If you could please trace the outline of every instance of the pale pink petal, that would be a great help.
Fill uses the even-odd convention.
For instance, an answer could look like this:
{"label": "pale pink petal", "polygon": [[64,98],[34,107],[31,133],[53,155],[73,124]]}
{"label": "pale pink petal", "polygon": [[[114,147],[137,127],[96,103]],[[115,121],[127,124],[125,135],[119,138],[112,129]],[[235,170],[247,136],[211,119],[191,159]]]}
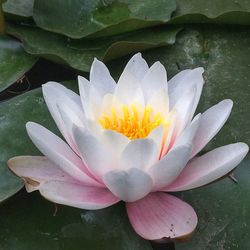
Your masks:
{"label": "pale pink petal", "polygon": [[129,219],[135,231],[142,237],[149,240],[168,240],[181,238],[188,237],[195,229],[198,221],[197,216],[194,210],[190,205],[179,199],[171,195],[165,193],[159,192],[151,193],[144,198],[135,202],[130,203],[126,203],[126,206]]}
{"label": "pale pink petal", "polygon": [[90,83],[93,84],[93,85],[100,94],[102,96],[103,96],[108,93],[113,93],[115,89],[116,85],[116,83],[112,77],[111,76],[109,71],[105,65],[105,64],[95,58],[91,67],[90,74]]}
{"label": "pale pink petal", "polygon": [[115,156],[113,152],[104,144],[102,140],[99,139],[91,134],[87,130],[80,127],[78,127],[74,126],[73,129],[74,139],[81,155],[82,159],[85,163],[88,169],[97,179],[101,181],[103,175],[107,172],[117,167],[114,163]]}
{"label": "pale pink petal", "polygon": [[49,159],[60,167],[61,169],[74,178],[84,183],[84,184],[98,186],[103,186],[87,174],[85,166],[81,160],[62,139],[57,136],[42,126],[38,124],[29,121],[26,125],[27,131],[29,136],[38,149]]}
{"label": "pale pink petal", "polygon": [[142,80],[142,87],[146,101],[147,100],[151,99],[150,98],[154,93],[155,92],[161,91],[166,92],[167,97],[168,96],[167,85],[167,74],[164,66],[159,62],[155,62],[149,69],[146,74]]}
{"label": "pale pink petal", "polygon": [[194,140],[193,152],[192,153],[191,158],[201,151],[206,145],[218,132],[223,126],[227,120],[230,114],[232,109],[233,103],[231,100],[224,100],[219,103],[213,106],[203,113],[201,117],[201,123]]}
{"label": "pale pink petal", "polygon": [[107,187],[113,194],[121,199],[121,200],[129,202],[135,201],[142,198],[148,194],[151,190],[152,186],[152,180],[148,174],[136,168],[132,168],[128,170],[127,171],[119,170],[110,171],[103,176],[103,181]]}
{"label": "pale pink petal", "polygon": [[142,57],[141,53],[137,53],[131,58],[124,69],[123,73],[121,74],[120,81],[122,80],[124,76],[128,73],[131,74],[137,79],[141,81],[147,72],[148,71],[148,67],[147,63]]}
{"label": "pale pink petal", "polygon": [[63,102],[64,104],[68,106],[68,109],[79,117],[79,119],[83,120],[84,116],[81,104],[80,98],[77,94],[58,83],[54,82],[49,82],[47,83],[42,85],[43,96],[44,98],[48,108],[57,126],[64,137],[70,145],[71,146],[73,150],[75,150],[74,145],[71,144],[72,142],[70,138],[70,134],[65,125],[58,110],[58,105]]}
{"label": "pale pink petal", "polygon": [[39,189],[40,185],[47,181],[52,181],[75,182],[75,183],[79,182],[65,172],[59,167],[52,162],[44,156],[17,156],[19,157],[14,157],[8,160],[7,164],[11,171],[15,174],[20,177],[24,180],[27,191],[31,192]]}
{"label": "pale pink petal", "polygon": [[243,159],[246,155],[248,151],[248,146],[244,143],[236,143],[217,148],[211,151],[200,157],[195,158],[190,161],[176,180],[168,186],[163,189],[165,191],[181,191],[196,188],[205,185],[218,179],[222,177],[234,169]]}
{"label": "pale pink petal", "polygon": [[146,169],[152,165],[153,163],[157,161],[158,156],[158,152],[157,145],[154,141],[154,140],[147,138],[143,139],[139,139],[133,140],[129,142],[124,150],[121,155],[121,162],[123,166],[123,169],[137,168],[142,169]]}
{"label": "pale pink petal", "polygon": [[192,148],[192,144],[185,144],[176,147],[168,152],[168,154],[166,155],[149,169],[149,171],[148,171],[151,176],[153,180],[153,186],[154,184],[153,190],[157,191],[169,184],[174,180],[175,180],[180,173],[186,165],[189,159],[191,152]]}
{"label": "pale pink petal", "polygon": [[73,183],[58,181],[48,181],[43,184],[39,189],[42,196],[51,201],[56,203],[74,207],[83,209],[87,209],[94,210],[104,208],[112,205],[120,201],[119,199],[112,194],[108,189],[104,188],[93,187],[81,185],[82,184]]}
{"label": "pale pink petal", "polygon": [[204,71],[205,70],[201,67],[190,70],[186,70],[182,71],[173,77],[168,83],[169,96],[170,106],[170,110],[174,107],[178,100],[181,100],[186,91],[191,90],[195,88],[196,90],[196,94],[192,109],[191,108],[191,112],[193,115],[198,104],[201,94],[204,82],[203,76],[202,75]]}

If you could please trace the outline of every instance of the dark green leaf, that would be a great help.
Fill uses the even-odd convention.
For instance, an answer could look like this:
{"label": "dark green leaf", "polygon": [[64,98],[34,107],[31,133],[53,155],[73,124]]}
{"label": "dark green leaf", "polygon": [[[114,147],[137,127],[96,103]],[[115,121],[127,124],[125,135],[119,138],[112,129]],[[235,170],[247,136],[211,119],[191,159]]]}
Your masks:
{"label": "dark green leaf", "polygon": [[227,178],[209,186],[194,190],[184,192],[180,195],[182,199],[190,203],[194,207],[197,212],[199,219],[198,227],[193,239],[191,242],[184,244],[176,244],[176,250],[212,250],[216,249],[231,250],[239,249],[240,250],[250,249],[250,226],[249,222],[250,206],[250,181],[250,159],[248,156],[236,171],[235,176],[238,180],[238,185],[228,178]]}
{"label": "dark green leaf", "polygon": [[[183,31],[179,35],[175,45],[148,51],[143,54],[150,63],[158,60],[164,64],[168,72],[169,78],[181,70],[203,66],[205,70],[205,75],[206,83],[204,87],[203,93],[198,110],[199,112],[203,112],[208,108],[220,101],[229,98],[234,101],[233,111],[226,125],[206,149],[211,149],[217,146],[240,141],[250,144],[250,118],[249,114],[250,106],[250,86],[249,82],[250,76],[250,27],[223,27],[219,28],[202,26],[194,29]],[[122,60],[114,61],[110,66],[117,77],[127,60],[123,59]]]}
{"label": "dark green leaf", "polygon": [[36,61],[36,57],[30,55],[25,52],[23,48],[21,43],[9,37],[5,36],[0,36],[0,73],[1,71],[0,78],[0,92],[7,88],[8,87],[20,78],[33,66]]}
{"label": "dark green leaf", "polygon": [[211,1],[203,0],[176,0],[177,4],[177,8],[170,22],[171,23],[201,23],[205,22],[208,23],[215,23],[238,24],[250,24],[250,2],[247,0],[209,0]]}
{"label": "dark green leaf", "polygon": [[0,213],[5,216],[0,216],[0,249],[17,250],[30,250],[34,249],[39,250],[53,250],[57,249],[72,250],[77,250],[81,249],[88,250],[152,250],[150,244],[135,234],[129,223],[123,204],[118,205],[101,210],[93,211],[82,210],[64,206],[59,206],[55,215],[53,215],[56,207],[51,203],[45,200],[38,194],[28,194],[20,193],[14,198],[3,204],[0,208]]}
{"label": "dark green leaf", "polygon": [[80,38],[91,35],[92,36],[104,36],[118,34],[139,29],[142,28],[156,25],[169,20],[172,13],[175,9],[176,5],[174,0],[160,0],[156,1],[146,0],[135,1],[131,0],[94,0],[90,1],[86,0],[70,0],[66,1],[56,0],[52,1],[46,0],[36,0],[34,6],[34,18],[36,22],[41,28],[66,35],[73,38]]}
{"label": "dark green leaf", "polygon": [[13,19],[18,19],[18,20],[27,18],[32,17],[33,13],[33,10],[34,0],[8,0],[4,3],[3,4],[3,9],[5,13],[6,15],[7,13],[7,17],[11,17]]}
{"label": "dark green leaf", "polygon": [[66,63],[76,69],[83,71],[89,71],[91,64],[95,56],[101,60],[107,61],[131,53],[157,47],[173,44],[175,41],[176,34],[181,30],[177,27],[161,27],[154,29],[150,29],[146,31],[138,31],[133,33],[129,33],[125,35],[116,36],[104,39],[90,40],[73,40],[61,35],[39,29],[38,27],[15,25],[10,25],[8,31],[8,32],[22,39],[25,49],[28,53],[41,56],[59,62]]}

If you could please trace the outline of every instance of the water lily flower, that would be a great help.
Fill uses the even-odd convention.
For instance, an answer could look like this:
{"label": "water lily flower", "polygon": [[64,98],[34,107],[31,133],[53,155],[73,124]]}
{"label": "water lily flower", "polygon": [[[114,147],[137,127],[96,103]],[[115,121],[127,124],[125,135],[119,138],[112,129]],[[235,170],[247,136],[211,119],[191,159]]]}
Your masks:
{"label": "water lily flower", "polygon": [[231,100],[223,100],[203,113],[193,116],[200,98],[204,82],[203,75],[203,68],[189,69],[180,72],[168,82],[165,67],[159,62],[155,62],[150,68],[139,52],[131,58],[116,84],[105,65],[96,59],[92,64],[89,81],[82,77],[78,77],[80,96],[57,82],[48,82],[42,86],[44,98],[50,112],[65,141],[44,127],[34,122],[28,122],[26,126],[29,137],[44,156],[17,156],[8,161],[9,168],[24,181],[28,192],[39,190],[42,196],[53,202],[84,209],[101,209],[112,205],[120,201],[124,201],[129,219],[135,231],[145,239],[154,240],[165,238],[175,239],[189,235],[193,232],[197,224],[197,216],[192,206],[169,193],[196,188],[217,180],[231,171],[239,164],[248,152],[248,146],[243,143],[236,143],[217,148],[201,156],[196,156],[217,133],[228,119],[233,104]]}

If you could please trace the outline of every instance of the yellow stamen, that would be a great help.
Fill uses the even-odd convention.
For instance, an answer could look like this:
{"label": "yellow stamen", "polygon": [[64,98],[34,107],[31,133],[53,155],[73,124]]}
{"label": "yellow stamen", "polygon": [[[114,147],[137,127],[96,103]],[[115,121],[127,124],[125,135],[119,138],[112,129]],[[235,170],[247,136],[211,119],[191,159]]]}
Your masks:
{"label": "yellow stamen", "polygon": [[152,130],[161,125],[165,128],[165,134],[168,129],[169,125],[169,121],[160,113],[154,113],[152,108],[147,106],[141,111],[134,103],[130,106],[126,105],[122,106],[122,112],[118,113],[116,108],[114,107],[111,108],[111,115],[103,115],[99,120],[100,125],[105,129],[113,130],[123,134],[132,140],[135,139],[143,138],[147,137]]}

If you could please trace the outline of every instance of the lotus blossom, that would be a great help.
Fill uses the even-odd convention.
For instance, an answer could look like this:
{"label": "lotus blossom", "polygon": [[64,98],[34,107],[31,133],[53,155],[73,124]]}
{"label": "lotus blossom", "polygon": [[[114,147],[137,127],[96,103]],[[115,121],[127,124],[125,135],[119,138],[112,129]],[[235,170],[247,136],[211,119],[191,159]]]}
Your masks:
{"label": "lotus blossom", "polygon": [[80,96],[57,82],[48,82],[42,86],[43,96],[50,112],[65,141],[37,123],[28,122],[26,126],[29,137],[44,156],[18,156],[9,160],[8,165],[15,174],[23,179],[28,192],[39,190],[42,196],[53,202],[84,209],[101,209],[112,205],[120,201],[124,201],[129,219],[135,231],[145,239],[154,240],[165,238],[175,239],[192,234],[197,224],[197,215],[190,205],[169,193],[197,188],[214,181],[232,171],[242,160],[248,152],[248,146],[243,143],[236,143],[217,148],[201,156],[196,156],[217,133],[229,117],[233,104],[231,100],[224,100],[213,106],[203,113],[193,116],[200,98],[204,82],[203,75],[203,68],[189,69],[180,72],[168,82],[165,67],[159,62],[155,62],[150,68],[139,52],[131,58],[116,84],[105,65],[96,59],[92,64],[89,81],[81,76],[78,77]]}

